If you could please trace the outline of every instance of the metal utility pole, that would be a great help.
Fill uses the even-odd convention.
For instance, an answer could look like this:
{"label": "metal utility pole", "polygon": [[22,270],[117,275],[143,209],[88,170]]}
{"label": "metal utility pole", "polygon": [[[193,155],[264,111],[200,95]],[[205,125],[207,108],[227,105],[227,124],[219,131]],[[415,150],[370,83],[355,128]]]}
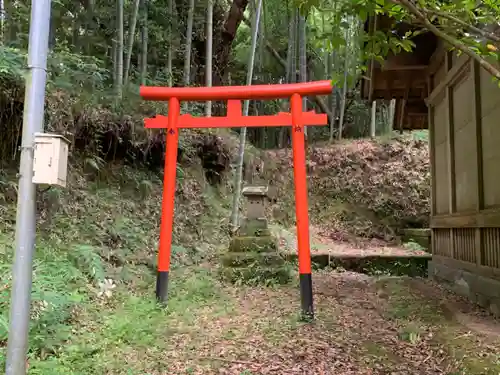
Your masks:
{"label": "metal utility pole", "polygon": [[[213,51],[213,16],[214,0],[208,0],[207,14],[206,37],[207,44],[206,45],[206,51],[205,80],[206,87],[212,87],[212,79],[213,71],[212,67]],[[212,114],[212,101],[207,101],[205,108],[205,115],[209,118]]]}
{"label": "metal utility pole", "polygon": [[28,346],[28,340],[31,296],[33,255],[34,251],[36,223],[36,186],[32,183],[33,169],[34,133],[43,131],[44,109],[48,47],[50,24],[51,0],[33,0],[31,4],[31,15],[28,57],[28,66],[29,72],[26,81],[21,150],[19,176],[16,227],[16,246],[13,270],[13,279],[11,297],[10,322],[6,366],[6,375],[26,375],[26,357]]}

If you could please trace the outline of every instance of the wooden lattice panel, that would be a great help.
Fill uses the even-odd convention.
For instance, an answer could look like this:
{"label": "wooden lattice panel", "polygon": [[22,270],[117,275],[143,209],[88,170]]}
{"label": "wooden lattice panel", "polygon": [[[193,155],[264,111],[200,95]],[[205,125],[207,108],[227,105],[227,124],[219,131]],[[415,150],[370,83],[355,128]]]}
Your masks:
{"label": "wooden lattice panel", "polygon": [[455,256],[455,259],[471,263],[476,263],[475,248],[475,234],[476,230],[473,228],[456,228],[452,230]]}
{"label": "wooden lattice panel", "polygon": [[433,254],[446,257],[451,257],[450,245],[451,233],[449,229],[433,229],[432,234],[432,250]]}
{"label": "wooden lattice panel", "polygon": [[483,251],[482,258],[482,263],[483,265],[495,268],[500,268],[500,228],[483,228],[482,231]]}

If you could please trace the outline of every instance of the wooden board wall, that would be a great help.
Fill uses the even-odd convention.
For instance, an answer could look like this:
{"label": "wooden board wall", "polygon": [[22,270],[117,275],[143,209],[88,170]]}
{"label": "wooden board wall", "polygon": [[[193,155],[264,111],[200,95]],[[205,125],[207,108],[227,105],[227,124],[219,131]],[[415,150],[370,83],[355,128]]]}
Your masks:
{"label": "wooden board wall", "polygon": [[471,266],[485,270],[500,269],[500,89],[489,74],[467,56],[457,56],[443,50],[440,57],[429,75],[430,92],[427,101],[429,113],[432,178],[432,215],[431,219],[433,252],[434,256],[454,259],[466,268]]}

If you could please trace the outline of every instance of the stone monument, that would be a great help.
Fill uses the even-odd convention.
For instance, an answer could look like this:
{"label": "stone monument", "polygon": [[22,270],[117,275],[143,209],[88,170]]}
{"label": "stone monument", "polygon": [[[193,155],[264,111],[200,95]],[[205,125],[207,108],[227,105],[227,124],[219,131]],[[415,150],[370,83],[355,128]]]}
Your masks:
{"label": "stone monument", "polygon": [[228,251],[222,255],[223,273],[226,278],[233,282],[260,283],[287,283],[291,278],[290,270],[278,248],[278,241],[270,232],[266,217],[266,205],[268,186],[247,186],[242,190],[242,194],[245,198],[245,216],[241,222],[240,226],[230,243]]}

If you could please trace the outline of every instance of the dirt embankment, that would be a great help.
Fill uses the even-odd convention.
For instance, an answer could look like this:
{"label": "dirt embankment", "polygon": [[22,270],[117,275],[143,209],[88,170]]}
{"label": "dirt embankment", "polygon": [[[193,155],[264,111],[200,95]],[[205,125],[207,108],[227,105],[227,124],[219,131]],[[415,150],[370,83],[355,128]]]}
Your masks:
{"label": "dirt embankment", "polygon": [[[341,240],[354,240],[358,238],[380,239],[388,241],[394,240],[403,228],[419,228],[428,226],[428,221],[430,210],[430,171],[428,146],[426,141],[404,137],[387,140],[359,140],[321,147],[313,147],[309,149],[307,162],[310,209],[311,216],[314,223],[328,230],[330,238]],[[269,151],[267,155],[266,168],[270,183],[276,185],[278,202],[275,206],[275,215],[278,221],[290,224],[294,221],[293,200],[293,171],[291,150]]]}

